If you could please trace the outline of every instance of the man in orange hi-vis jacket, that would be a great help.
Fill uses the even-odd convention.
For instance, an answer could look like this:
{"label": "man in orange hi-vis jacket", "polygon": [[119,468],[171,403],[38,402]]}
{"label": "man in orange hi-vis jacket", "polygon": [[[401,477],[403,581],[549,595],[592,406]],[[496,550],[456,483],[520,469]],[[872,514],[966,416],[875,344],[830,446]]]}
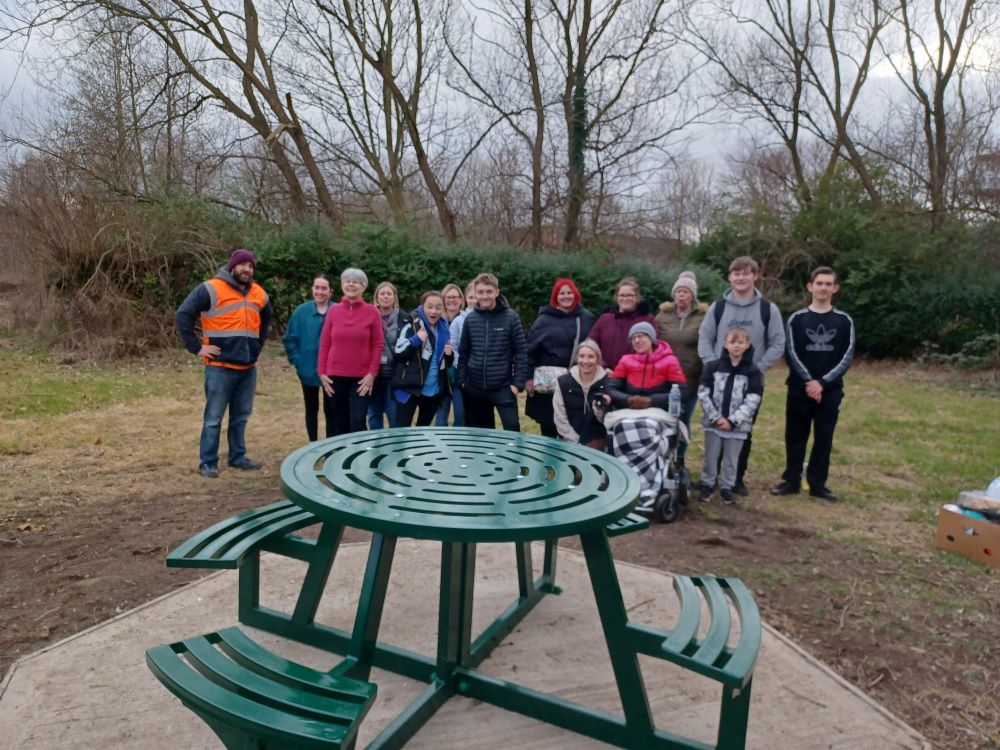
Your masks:
{"label": "man in orange hi-vis jacket", "polygon": [[[261,464],[246,457],[245,430],[252,410],[256,381],[256,363],[266,338],[272,315],[270,301],[264,289],[252,280],[257,260],[249,250],[237,249],[215,277],[197,286],[178,308],[175,319],[176,327],[188,351],[202,358],[205,365],[205,385],[206,403],[200,442],[199,473],[206,478],[218,478],[218,455],[222,419],[227,409],[229,413],[227,433],[229,466],[245,470],[259,469]],[[195,332],[196,320],[200,322],[201,338]]]}

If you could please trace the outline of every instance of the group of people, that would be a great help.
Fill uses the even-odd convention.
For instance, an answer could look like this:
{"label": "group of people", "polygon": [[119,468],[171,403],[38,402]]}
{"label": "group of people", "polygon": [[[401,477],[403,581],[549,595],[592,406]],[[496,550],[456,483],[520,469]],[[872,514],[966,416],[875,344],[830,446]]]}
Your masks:
{"label": "group of people", "polygon": [[[646,415],[666,414],[672,388],[679,387],[681,420],[688,434],[696,404],[702,404],[705,459],[697,489],[700,500],[709,501],[717,485],[724,503],[748,493],[744,480],[767,370],[784,355],[789,366],[785,437],[786,469],[772,495],[801,492],[803,463],[810,431],[814,442],[805,473],[811,495],[830,501],[838,499],[827,485],[833,435],[843,394],[843,376],[854,356],[854,327],[849,315],[833,307],[832,298],[839,290],[836,273],[826,266],[814,269],[807,285],[811,302],[783,323],[778,307],[758,292],[759,267],[746,255],[729,264],[729,290],[709,306],[699,301],[696,275],[683,271],[655,316],[634,277],[617,283],[614,302],[597,316],[584,306],[580,291],[570,278],[558,278],[527,334],[492,273],[480,273],[464,290],[454,283],[424,293],[414,311],[401,311],[397,288],[386,280],[376,286],[371,304],[364,299],[369,280],[362,270],[350,267],[340,274],[341,299],[334,302],[331,278],[319,274],[312,281],[312,299],[295,308],[284,336],[285,351],[301,382],[309,441],[318,439],[318,415],[322,407],[327,437],[361,430],[431,424],[494,428],[498,416],[503,429],[519,431],[518,393],[526,392],[526,415],[539,423],[541,434],[603,449],[607,446],[606,412],[631,409]],[[177,310],[176,325],[187,349],[204,360],[206,401],[198,467],[204,477],[217,477],[221,421],[228,408],[228,464],[241,470],[260,467],[246,455],[244,433],[252,408],[256,363],[273,315],[267,293],[252,279],[257,260],[249,250],[237,249],[216,277],[196,287]],[[677,458],[683,464],[687,443],[680,443]]]}

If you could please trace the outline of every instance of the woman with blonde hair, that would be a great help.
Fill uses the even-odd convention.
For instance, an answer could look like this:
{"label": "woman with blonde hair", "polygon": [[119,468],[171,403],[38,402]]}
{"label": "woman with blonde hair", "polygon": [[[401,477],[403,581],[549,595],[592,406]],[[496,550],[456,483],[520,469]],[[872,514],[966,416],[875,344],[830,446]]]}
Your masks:
{"label": "woman with blonde hair", "polygon": [[601,364],[602,354],[600,347],[593,340],[587,339],[580,343],[577,352],[577,360],[568,373],[558,378],[556,390],[553,395],[553,407],[554,421],[560,437],[565,440],[582,444],[600,450],[604,450],[607,434],[603,424],[597,417],[593,408],[594,399],[602,401],[608,379],[608,373]]}
{"label": "woman with blonde hair", "polygon": [[395,413],[395,402],[392,398],[390,390],[395,356],[395,347],[400,330],[409,318],[399,308],[398,290],[392,282],[383,281],[375,288],[374,301],[381,318],[384,340],[378,376],[377,375],[368,409],[367,420],[369,429],[382,429],[385,425],[383,414],[390,428],[396,426]]}

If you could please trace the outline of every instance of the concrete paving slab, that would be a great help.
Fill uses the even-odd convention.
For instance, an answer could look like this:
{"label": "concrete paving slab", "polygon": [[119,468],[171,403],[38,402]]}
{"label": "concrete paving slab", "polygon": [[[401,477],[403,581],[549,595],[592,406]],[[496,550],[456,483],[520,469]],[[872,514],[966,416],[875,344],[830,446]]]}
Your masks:
{"label": "concrete paving slab", "polygon": [[[228,572],[207,578],[19,661],[0,688],[0,745],[21,750],[56,750],[85,747],[145,750],[222,747],[214,735],[155,680],[144,664],[145,649],[236,623],[236,573]],[[796,750],[923,749],[931,747],[919,734],[766,625],[755,677],[748,740],[750,750]],[[483,666],[491,674],[606,710],[621,711],[582,554],[566,549],[561,550],[557,578],[565,593],[545,598]],[[407,746],[415,750],[517,747],[523,750],[588,750],[609,746],[466,698],[452,698]],[[398,545],[381,634],[384,639],[429,654],[434,650],[440,546],[432,542],[402,541]],[[659,727],[712,743],[717,725],[719,688],[715,683],[660,661],[642,658],[649,696]],[[631,618],[669,627],[678,609],[668,573],[620,563],[617,568]],[[480,627],[493,619],[516,594],[513,545],[479,545],[474,618]],[[356,605],[368,544],[342,547],[317,620],[348,629]],[[420,684],[375,669],[372,679],[379,684],[379,698],[360,729],[360,749],[422,689]],[[263,604],[290,610],[305,567],[294,561],[267,556],[263,565]],[[250,631],[263,645],[289,658],[321,669],[331,667],[337,657],[268,634]]]}

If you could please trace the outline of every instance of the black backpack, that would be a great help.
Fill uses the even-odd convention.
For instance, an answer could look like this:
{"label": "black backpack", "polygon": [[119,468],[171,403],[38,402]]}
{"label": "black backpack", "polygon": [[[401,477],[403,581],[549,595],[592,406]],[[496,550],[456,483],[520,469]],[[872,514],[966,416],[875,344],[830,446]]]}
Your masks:
{"label": "black backpack", "polygon": [[[764,330],[764,347],[767,348],[769,326],[771,315],[771,301],[762,296],[759,301],[760,309],[760,316]],[[726,304],[725,298],[721,298],[715,302],[713,309],[713,315],[717,330],[721,322]]]}

